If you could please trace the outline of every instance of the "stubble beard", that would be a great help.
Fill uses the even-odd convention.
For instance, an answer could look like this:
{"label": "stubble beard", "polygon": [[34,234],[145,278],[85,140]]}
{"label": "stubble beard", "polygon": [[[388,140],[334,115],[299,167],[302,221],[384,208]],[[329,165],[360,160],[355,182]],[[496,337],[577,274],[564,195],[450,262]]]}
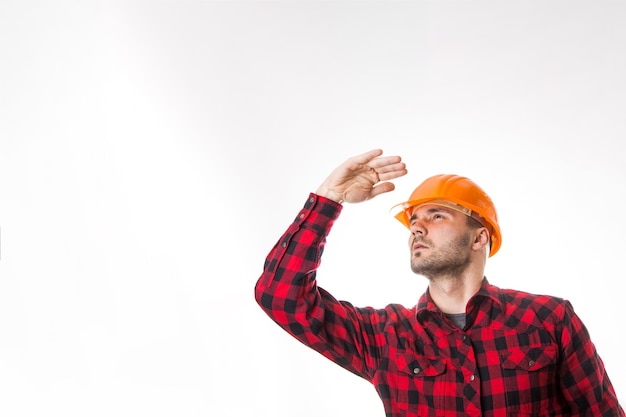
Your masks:
{"label": "stubble beard", "polygon": [[411,256],[411,268],[414,273],[421,275],[432,281],[441,278],[448,278],[460,277],[462,273],[470,263],[470,254],[468,247],[470,244],[470,233],[465,233],[444,247],[435,252],[429,245],[430,257],[423,259],[420,254]]}

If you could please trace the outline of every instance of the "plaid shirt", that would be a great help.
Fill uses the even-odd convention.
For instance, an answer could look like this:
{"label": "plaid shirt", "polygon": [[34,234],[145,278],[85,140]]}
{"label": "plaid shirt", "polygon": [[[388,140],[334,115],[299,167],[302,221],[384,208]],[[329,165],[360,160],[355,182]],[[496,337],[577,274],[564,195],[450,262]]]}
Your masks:
{"label": "plaid shirt", "polygon": [[500,289],[483,280],[482,287],[467,304],[465,329],[456,328],[435,305],[427,291],[411,309],[392,303],[383,309],[357,308],[346,302],[337,300],[316,284],[315,276],[328,233],[341,211],[341,205],[311,193],[302,211],[270,252],[255,290],[256,300],[263,310],[286,331],[303,343],[339,365],[371,382],[382,400],[387,417],[418,416],[624,416],[609,378],[585,327],[568,301],[553,297]]}

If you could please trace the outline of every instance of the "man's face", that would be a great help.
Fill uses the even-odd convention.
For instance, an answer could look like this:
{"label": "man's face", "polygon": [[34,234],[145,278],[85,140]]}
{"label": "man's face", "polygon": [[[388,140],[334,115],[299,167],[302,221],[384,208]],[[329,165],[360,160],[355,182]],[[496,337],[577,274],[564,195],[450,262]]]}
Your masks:
{"label": "man's face", "polygon": [[458,276],[470,263],[472,236],[471,229],[468,224],[466,215],[447,207],[431,204],[418,207],[414,210],[410,219],[410,230],[409,245],[411,256],[411,269],[417,274],[422,275],[430,280],[446,276],[451,277]]}

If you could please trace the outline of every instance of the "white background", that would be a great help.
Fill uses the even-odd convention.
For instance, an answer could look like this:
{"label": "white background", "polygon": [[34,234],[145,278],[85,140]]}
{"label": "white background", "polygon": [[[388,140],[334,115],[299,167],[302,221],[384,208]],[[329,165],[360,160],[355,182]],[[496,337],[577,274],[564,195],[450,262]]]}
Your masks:
{"label": "white background", "polygon": [[5,416],[381,416],[384,410],[372,386],[296,342],[263,314],[254,301],[253,289],[269,250],[328,172],[347,157],[378,147],[404,158],[410,173],[396,182],[397,190],[365,204],[346,206],[330,237],[319,276],[320,285],[357,305],[381,307],[392,301],[412,305],[426,288],[426,279],[410,273],[405,229],[389,215],[389,207],[404,200],[425,177],[441,172],[470,176],[493,197],[500,215],[504,246],[487,265],[487,277],[498,286],[561,296],[570,300],[588,328],[621,400],[626,402],[626,380],[623,283],[626,246],[626,147],[626,3],[622,1],[450,1],[378,2],[42,1],[6,0],[0,4],[0,415]]}

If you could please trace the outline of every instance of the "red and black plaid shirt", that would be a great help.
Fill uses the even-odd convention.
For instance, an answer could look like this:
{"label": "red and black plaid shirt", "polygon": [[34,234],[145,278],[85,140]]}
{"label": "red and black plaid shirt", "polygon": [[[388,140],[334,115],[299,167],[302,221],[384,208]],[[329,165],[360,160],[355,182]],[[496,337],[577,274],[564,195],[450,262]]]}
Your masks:
{"label": "red and black plaid shirt", "polygon": [[392,303],[383,309],[357,308],[346,302],[337,300],[316,284],[315,276],[328,233],[341,211],[341,205],[311,193],[303,209],[268,255],[263,272],[256,286],[256,300],[265,312],[286,331],[305,344],[346,369],[370,381],[376,388],[388,417],[419,416],[624,416],[602,362],[583,324],[568,302],[559,298],[500,289],[484,281],[480,290],[467,304],[465,329],[456,328],[435,305],[427,291],[413,309]]}

